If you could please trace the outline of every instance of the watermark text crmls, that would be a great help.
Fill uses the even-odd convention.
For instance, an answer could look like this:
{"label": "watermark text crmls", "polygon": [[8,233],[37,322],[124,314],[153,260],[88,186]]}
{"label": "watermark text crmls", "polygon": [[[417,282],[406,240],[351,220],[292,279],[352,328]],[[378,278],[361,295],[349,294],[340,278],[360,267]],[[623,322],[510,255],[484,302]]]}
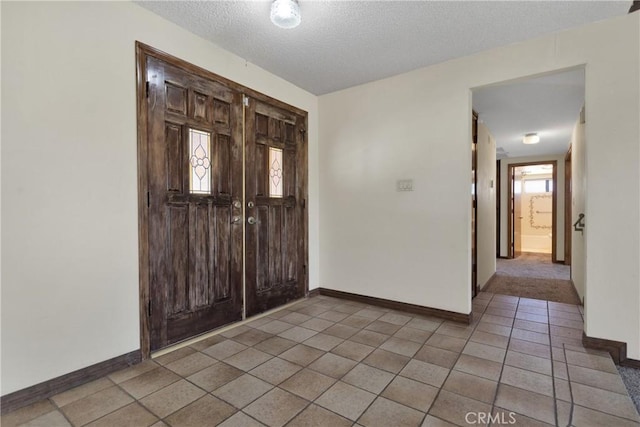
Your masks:
{"label": "watermark text crmls", "polygon": [[492,425],[514,425],[517,421],[514,412],[502,412],[493,414],[486,412],[467,412],[465,415],[465,420],[467,424],[474,425],[485,425],[490,423]]}

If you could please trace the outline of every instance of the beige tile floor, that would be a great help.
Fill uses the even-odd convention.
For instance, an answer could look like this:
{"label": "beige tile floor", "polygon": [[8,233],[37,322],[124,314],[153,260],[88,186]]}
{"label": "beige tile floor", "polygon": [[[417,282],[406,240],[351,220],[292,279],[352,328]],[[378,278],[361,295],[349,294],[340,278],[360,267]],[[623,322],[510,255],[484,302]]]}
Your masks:
{"label": "beige tile floor", "polygon": [[3,416],[1,426],[179,426],[393,426],[510,425],[525,426],[616,426],[639,425],[640,418],[609,355],[581,347],[583,320],[580,307],[538,300],[482,293],[473,302],[475,319],[471,326],[322,296],[315,297],[191,345],[60,394]]}

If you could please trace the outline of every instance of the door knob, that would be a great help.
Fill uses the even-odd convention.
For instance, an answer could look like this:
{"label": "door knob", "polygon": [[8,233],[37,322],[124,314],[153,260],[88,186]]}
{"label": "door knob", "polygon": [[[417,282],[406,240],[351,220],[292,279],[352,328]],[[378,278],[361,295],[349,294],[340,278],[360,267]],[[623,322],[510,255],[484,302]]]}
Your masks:
{"label": "door knob", "polygon": [[256,219],[253,217],[248,217],[247,222],[248,220],[248,223],[252,225],[256,223]]}
{"label": "door knob", "polygon": [[238,216],[234,216],[232,219],[232,223],[236,224],[236,223],[240,222],[240,217]]}

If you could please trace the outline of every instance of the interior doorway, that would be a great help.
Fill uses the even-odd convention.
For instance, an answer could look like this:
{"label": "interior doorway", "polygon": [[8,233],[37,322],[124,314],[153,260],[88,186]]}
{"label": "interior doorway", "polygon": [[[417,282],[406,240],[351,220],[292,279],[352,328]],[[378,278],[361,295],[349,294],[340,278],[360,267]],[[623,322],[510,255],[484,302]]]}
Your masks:
{"label": "interior doorway", "polygon": [[549,254],[552,262],[556,262],[557,204],[557,161],[543,161],[545,162],[522,163],[508,164],[508,173],[509,181],[507,199],[509,200],[508,237],[509,258],[517,258],[523,253]]}
{"label": "interior doorway", "polygon": [[141,350],[144,358],[154,351],[303,297],[308,289],[306,269],[308,256],[306,112],[256,92],[145,45],[137,42],[138,114]]}
{"label": "interior doorway", "polygon": [[[493,234],[479,233],[476,244],[479,255],[478,280],[481,289],[490,292],[560,301],[579,301],[571,279],[570,268],[567,264],[580,259],[581,255],[572,254],[571,239],[575,242],[571,209],[576,206],[576,192],[572,190],[572,176],[581,173],[579,166],[571,165],[571,154],[565,155],[575,139],[580,140],[580,119],[585,97],[585,67],[579,66],[568,69],[491,84],[472,90],[472,109],[478,113],[482,131],[489,134],[491,138],[480,138],[477,196],[479,205],[478,221],[480,230],[495,226]],[[481,255],[490,251],[496,255],[489,258]],[[489,214],[491,223],[482,219]]]}

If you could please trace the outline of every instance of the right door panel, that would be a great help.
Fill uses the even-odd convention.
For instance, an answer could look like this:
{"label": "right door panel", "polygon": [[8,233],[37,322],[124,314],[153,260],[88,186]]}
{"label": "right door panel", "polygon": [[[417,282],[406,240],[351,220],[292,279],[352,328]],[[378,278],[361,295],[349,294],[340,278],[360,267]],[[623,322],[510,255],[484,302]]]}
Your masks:
{"label": "right door panel", "polygon": [[294,113],[251,98],[245,110],[246,141],[245,154],[246,197],[245,201],[246,217],[246,317],[280,306],[305,295],[306,271],[305,259],[306,241],[305,207],[306,187],[306,175],[305,118]]}

